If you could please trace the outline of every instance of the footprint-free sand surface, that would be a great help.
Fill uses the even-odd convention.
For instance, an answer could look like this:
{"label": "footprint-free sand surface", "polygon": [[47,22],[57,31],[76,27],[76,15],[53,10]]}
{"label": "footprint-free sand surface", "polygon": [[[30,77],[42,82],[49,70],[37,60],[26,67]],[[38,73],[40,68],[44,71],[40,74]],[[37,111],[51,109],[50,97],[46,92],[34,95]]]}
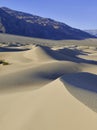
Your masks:
{"label": "footprint-free sand surface", "polygon": [[8,65],[0,64],[0,130],[97,130],[97,51],[96,47],[73,46],[49,47],[41,45],[32,45],[28,48],[23,46],[19,47],[0,47],[0,60],[4,60],[10,64]]}

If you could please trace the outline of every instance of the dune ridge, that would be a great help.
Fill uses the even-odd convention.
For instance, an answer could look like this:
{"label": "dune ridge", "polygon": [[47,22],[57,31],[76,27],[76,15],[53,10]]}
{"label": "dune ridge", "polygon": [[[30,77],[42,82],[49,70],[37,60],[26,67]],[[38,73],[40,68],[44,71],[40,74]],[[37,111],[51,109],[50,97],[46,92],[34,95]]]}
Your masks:
{"label": "dune ridge", "polygon": [[0,130],[60,130],[65,130],[63,129],[72,130],[96,130],[97,128],[97,59],[96,57],[97,53],[97,49],[93,47],[88,48],[80,46],[61,46],[61,48],[57,46],[53,47],[49,47],[41,45],[21,46],[20,47],[16,46],[12,47],[11,45],[7,47],[0,47],[0,58],[6,61],[11,64],[5,66],[0,63]]}

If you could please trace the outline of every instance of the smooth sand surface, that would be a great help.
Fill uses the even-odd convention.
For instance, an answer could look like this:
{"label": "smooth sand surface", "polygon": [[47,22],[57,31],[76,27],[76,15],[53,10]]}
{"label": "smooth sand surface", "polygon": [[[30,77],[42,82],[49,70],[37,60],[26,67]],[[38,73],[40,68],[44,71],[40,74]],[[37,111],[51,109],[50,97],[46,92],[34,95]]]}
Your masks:
{"label": "smooth sand surface", "polygon": [[66,130],[97,130],[97,51],[96,47],[71,46],[57,47],[56,46],[52,48],[45,46],[37,45],[33,45],[29,47],[24,46],[14,47],[8,46],[10,47],[4,47],[4,46],[0,48],[0,60],[4,60],[10,64],[8,65],[0,64],[0,130]]}

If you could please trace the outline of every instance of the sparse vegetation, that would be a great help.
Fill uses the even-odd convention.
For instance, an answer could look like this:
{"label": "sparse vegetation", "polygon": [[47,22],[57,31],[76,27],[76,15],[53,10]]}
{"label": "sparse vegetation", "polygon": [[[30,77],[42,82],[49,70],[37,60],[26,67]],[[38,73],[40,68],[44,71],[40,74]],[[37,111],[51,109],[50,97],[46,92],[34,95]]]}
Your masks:
{"label": "sparse vegetation", "polygon": [[20,36],[5,34],[0,33],[0,42],[1,46],[8,46],[13,47],[14,45],[13,46],[14,42],[16,46],[17,44],[17,48],[18,46],[33,45],[42,45],[51,47],[56,46],[64,46],[68,45],[66,46],[70,45],[71,47],[71,45],[75,46],[73,45],[88,46],[92,46],[97,47],[97,39],[93,39],[79,40],[49,40],[36,38],[32,38]]}
{"label": "sparse vegetation", "polygon": [[3,60],[0,60],[0,64],[5,65],[9,65],[9,63]]}

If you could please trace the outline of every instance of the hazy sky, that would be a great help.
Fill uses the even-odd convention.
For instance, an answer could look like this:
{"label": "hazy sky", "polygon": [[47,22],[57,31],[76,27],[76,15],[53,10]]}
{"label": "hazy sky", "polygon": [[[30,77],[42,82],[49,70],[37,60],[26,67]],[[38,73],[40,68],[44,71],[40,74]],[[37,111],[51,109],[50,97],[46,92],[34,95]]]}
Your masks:
{"label": "hazy sky", "polygon": [[97,29],[97,0],[0,0],[0,6],[3,7],[1,6],[9,7],[9,8],[22,11],[37,15],[44,17],[51,18],[52,18],[59,21],[63,22],[73,27],[79,28],[82,29]]}

